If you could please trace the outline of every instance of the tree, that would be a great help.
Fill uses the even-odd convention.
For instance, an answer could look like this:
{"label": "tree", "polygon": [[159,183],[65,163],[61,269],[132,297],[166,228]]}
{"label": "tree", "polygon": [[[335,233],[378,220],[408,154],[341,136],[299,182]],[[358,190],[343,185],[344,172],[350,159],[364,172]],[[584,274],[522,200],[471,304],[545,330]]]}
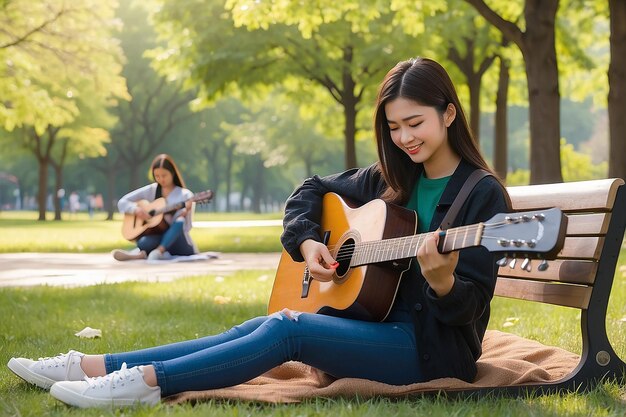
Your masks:
{"label": "tree", "polygon": [[508,170],[508,119],[507,115],[509,82],[510,78],[510,64],[506,57],[499,55],[499,72],[496,99],[495,125],[494,132],[494,161],[493,165],[496,172],[502,179],[506,179]]}
{"label": "tree", "polygon": [[559,0],[525,0],[524,5],[525,30],[498,14],[482,0],[466,0],[487,20],[501,31],[506,38],[518,46],[524,58],[529,94],[530,148],[531,184],[557,182],[562,182],[560,154],[560,104],[559,81],[556,50],[555,29],[556,14],[558,9]]}
{"label": "tree", "polygon": [[192,113],[188,106],[195,95],[190,92],[183,92],[182,82],[178,81],[169,82],[166,78],[158,75],[150,65],[150,60],[143,56],[145,51],[157,45],[156,34],[148,22],[148,12],[140,2],[124,2],[117,13],[125,24],[119,36],[123,50],[129,60],[121,72],[126,80],[131,100],[119,103],[115,110],[119,122],[111,131],[112,142],[109,148],[115,151],[111,153],[117,157],[114,164],[107,163],[102,169],[110,166],[128,171],[129,189],[136,189],[140,184],[140,173],[145,164],[160,152],[158,151],[168,139],[172,139],[171,134],[175,127],[191,117]]}
{"label": "tree", "polygon": [[[309,101],[312,87],[324,89],[343,113],[343,134],[345,142],[345,167],[357,166],[355,140],[359,126],[357,122],[364,98],[370,97],[390,65],[415,53],[415,36],[406,34],[399,22],[399,12],[390,9],[388,5],[365,0],[346,2],[323,0],[310,7],[302,7],[301,1],[261,2],[242,0],[227,0],[225,9],[223,0],[189,0],[183,8],[179,3],[165,2],[154,17],[162,37],[168,39],[168,46],[154,50],[152,55],[161,71],[171,78],[184,79],[190,84],[201,84],[201,97],[210,101],[219,98],[221,94],[250,93],[249,89],[272,85],[307,87],[298,89],[300,102]],[[420,20],[414,20],[414,27],[419,25]]]}
{"label": "tree", "polygon": [[53,159],[55,154],[63,158],[73,145],[101,147],[102,135],[93,136],[85,141],[58,142],[62,138],[76,137],[83,128],[101,128],[97,124],[107,116],[98,117],[88,123],[79,117],[88,107],[91,115],[103,113],[117,98],[127,98],[124,80],[120,76],[122,55],[117,42],[110,34],[117,24],[113,17],[114,5],[93,0],[74,1],[69,5],[61,1],[50,0],[33,3],[25,0],[13,0],[1,11],[9,24],[3,30],[4,36],[20,42],[0,42],[8,46],[2,50],[3,58],[9,63],[0,76],[0,90],[6,98],[0,106],[0,124],[10,131],[18,127],[22,132],[23,145],[34,154],[39,164],[39,182],[38,199],[40,220],[45,220],[48,167],[54,163],[62,170],[63,162]]}
{"label": "tree", "polygon": [[620,177],[626,179],[626,140],[624,136],[626,131],[626,3],[622,0],[609,0],[610,18],[610,49],[611,59],[608,72],[609,84],[608,105],[610,138],[609,177]]}
{"label": "tree", "polygon": [[496,29],[488,23],[469,6],[463,1],[448,2],[448,9],[442,13],[443,19],[435,17],[426,21],[434,21],[436,26],[429,25],[428,33],[448,30],[453,26],[455,34],[449,38],[447,43],[441,45],[445,48],[443,55],[457,67],[463,75],[469,90],[469,124],[476,140],[480,144],[480,129],[481,99],[484,99],[481,94],[483,78],[495,60],[501,44],[499,40],[500,35]]}

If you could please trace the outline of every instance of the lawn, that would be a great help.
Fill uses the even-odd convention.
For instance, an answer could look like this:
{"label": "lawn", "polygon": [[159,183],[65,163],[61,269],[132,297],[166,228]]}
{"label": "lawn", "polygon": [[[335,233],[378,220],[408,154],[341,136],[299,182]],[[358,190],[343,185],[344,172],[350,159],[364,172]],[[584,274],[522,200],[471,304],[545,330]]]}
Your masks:
{"label": "lawn", "polygon": [[[108,252],[116,248],[132,248],[133,244],[122,238],[121,233],[122,220],[120,215],[116,215],[112,221],[106,221],[104,213],[97,213],[92,220],[83,212],[72,218],[64,213],[64,221],[37,221],[37,214],[33,212],[6,212],[0,212],[0,253],[25,252],[66,252],[89,253]],[[237,252],[276,252],[281,250],[279,237],[283,227],[277,226],[234,228],[198,227],[192,228],[191,235],[200,251]],[[194,217],[195,221],[253,220],[280,219],[280,213],[259,215],[250,213],[213,213],[201,212]],[[53,218],[49,212],[48,218]]]}
{"label": "lawn", "polygon": [[[224,276],[211,275],[183,279],[167,283],[121,283],[78,288],[39,287],[25,288],[0,288],[0,416],[98,416],[102,415],[133,416],[175,416],[200,415],[223,416],[346,416],[508,416],[626,416],[626,387],[607,382],[592,392],[517,398],[495,398],[452,400],[439,397],[427,397],[395,401],[384,399],[319,399],[295,405],[272,405],[244,402],[215,402],[117,410],[79,410],[66,407],[41,390],[23,383],[4,366],[11,356],[37,357],[55,355],[73,348],[88,353],[124,351],[220,332],[253,316],[264,314],[275,271],[244,271]],[[575,310],[500,298],[493,300],[490,328],[509,332],[580,353],[579,313]],[[85,219],[57,222],[37,222],[31,219],[5,218],[6,212],[0,214],[0,251],[10,251],[12,240],[21,240],[27,234],[40,240],[42,250],[50,251],[64,247],[62,242],[70,236],[81,242],[112,239],[107,245],[116,244],[115,235],[119,234],[119,223]],[[626,359],[626,249],[622,249],[606,321],[608,334],[619,356]],[[260,251],[273,251],[272,238],[247,244],[252,235],[237,235],[242,247],[253,247]],[[102,329],[103,337],[99,339],[78,339],[73,334],[87,326]],[[261,228],[275,239],[281,231],[269,231]],[[217,236],[227,230],[211,230]]]}
{"label": "lawn", "polygon": [[[265,313],[274,271],[247,271],[228,276],[207,276],[183,279],[168,283],[124,283],[68,289],[47,287],[0,289],[0,363],[5,364],[12,355],[33,357],[53,355],[71,348],[90,353],[130,350],[220,332],[248,318]],[[606,416],[623,416],[626,412],[626,395],[623,387],[607,383],[592,392],[510,399],[452,400],[428,397],[402,401],[345,399],[331,400],[320,399],[295,405],[267,405],[243,402],[215,402],[174,406],[160,405],[154,408],[138,408],[121,411],[101,410],[78,410],[66,407],[49,396],[46,392],[23,383],[4,366],[0,366],[0,416],[67,416],[76,415],[175,416],[198,415],[225,416],[411,416],[419,415],[440,416],[492,416],[497,415],[520,416],[537,415]],[[551,311],[527,303],[523,305],[503,299],[495,299],[493,305],[492,328],[538,338],[546,343],[561,344],[572,351],[580,351],[576,313],[564,310]],[[626,324],[619,320],[625,315],[626,287],[622,276],[617,281],[607,323],[611,337],[621,357],[626,357]],[[87,326],[102,329],[103,337],[99,339],[78,339],[72,334]],[[504,325],[511,316],[520,317],[513,328]]]}

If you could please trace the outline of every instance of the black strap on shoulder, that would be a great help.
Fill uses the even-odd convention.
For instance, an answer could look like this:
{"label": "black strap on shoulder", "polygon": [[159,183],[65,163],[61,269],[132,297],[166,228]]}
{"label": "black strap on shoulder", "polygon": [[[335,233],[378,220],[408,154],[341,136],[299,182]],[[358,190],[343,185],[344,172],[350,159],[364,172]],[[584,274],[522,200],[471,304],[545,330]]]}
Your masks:
{"label": "black strap on shoulder", "polygon": [[449,228],[456,218],[460,209],[475,186],[481,179],[492,174],[482,169],[477,169],[467,178],[463,186],[450,207],[440,226],[441,230],[446,230]]}

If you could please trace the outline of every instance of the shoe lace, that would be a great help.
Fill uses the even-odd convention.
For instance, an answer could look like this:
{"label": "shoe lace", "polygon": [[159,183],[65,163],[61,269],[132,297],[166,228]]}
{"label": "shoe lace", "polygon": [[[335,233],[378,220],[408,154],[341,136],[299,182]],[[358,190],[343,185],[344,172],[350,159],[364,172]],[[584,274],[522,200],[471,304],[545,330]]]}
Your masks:
{"label": "shoe lace", "polygon": [[62,353],[57,356],[53,357],[42,357],[38,358],[38,362],[39,362],[41,367],[54,367],[63,366],[67,362],[67,358],[75,351],[71,351],[66,354]]}
{"label": "shoe lace", "polygon": [[90,388],[95,388],[97,387],[102,388],[109,387],[114,390],[119,385],[123,386],[128,381],[133,381],[138,374],[137,368],[135,367],[128,369],[126,364],[124,361],[120,369],[104,376],[94,377],[84,377],[84,380],[88,383]]}

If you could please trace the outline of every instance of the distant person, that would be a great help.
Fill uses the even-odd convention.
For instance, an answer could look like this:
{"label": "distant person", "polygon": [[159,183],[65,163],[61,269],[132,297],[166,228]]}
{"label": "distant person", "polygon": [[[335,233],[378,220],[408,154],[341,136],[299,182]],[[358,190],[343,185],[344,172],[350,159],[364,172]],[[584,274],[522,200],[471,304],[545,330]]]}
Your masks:
{"label": "distant person", "polygon": [[64,210],[65,206],[66,199],[65,196],[66,192],[65,189],[61,188],[57,191],[57,197],[59,201],[60,209],[62,211]]}
{"label": "distant person", "polygon": [[93,194],[89,194],[87,197],[87,208],[88,214],[90,219],[92,219],[94,214],[95,196]]}
{"label": "distant person", "polygon": [[103,198],[102,194],[99,193],[95,195],[94,200],[94,206],[97,211],[99,211],[103,210],[104,207]]}
{"label": "distant person", "polygon": [[182,255],[186,256],[199,253],[190,235],[194,205],[189,200],[193,197],[193,193],[185,187],[184,180],[172,158],[166,154],[159,154],[153,161],[151,165],[152,176],[155,182],[133,191],[123,196],[118,202],[119,212],[127,214],[132,214],[140,221],[149,220],[152,216],[144,210],[141,202],[153,202],[161,197],[165,199],[168,205],[186,201],[185,206],[172,213],[164,213],[160,230],[153,230],[139,237],[136,241],[137,247],[131,251],[117,249],[112,251],[113,257],[119,261],[138,259],[160,260],[169,258],[173,255]]}
{"label": "distant person", "polygon": [[68,201],[70,214],[73,215],[77,213],[80,209],[80,198],[77,192],[73,190],[70,194],[69,199]]}

